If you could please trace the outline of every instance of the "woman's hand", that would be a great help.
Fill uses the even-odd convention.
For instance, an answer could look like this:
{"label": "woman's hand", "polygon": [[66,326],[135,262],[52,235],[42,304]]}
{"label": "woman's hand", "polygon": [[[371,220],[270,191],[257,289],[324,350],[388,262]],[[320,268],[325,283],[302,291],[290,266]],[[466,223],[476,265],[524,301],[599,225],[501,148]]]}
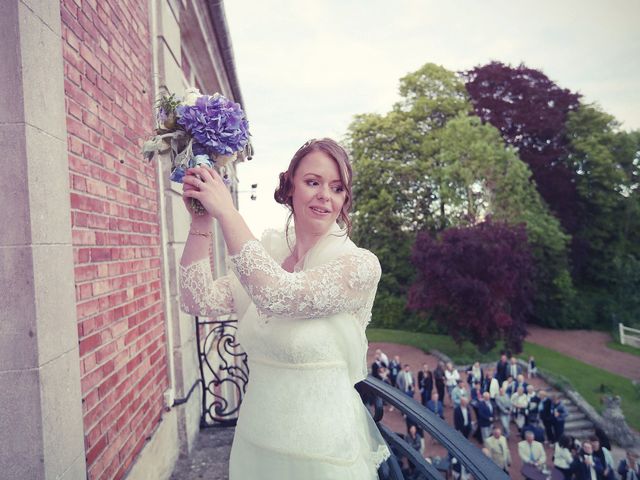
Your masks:
{"label": "woman's hand", "polygon": [[192,198],[198,199],[209,215],[219,220],[226,215],[236,211],[230,192],[217,171],[210,167],[201,166],[187,169],[186,174],[183,178],[183,199],[194,220],[198,215],[193,212],[189,199]]}

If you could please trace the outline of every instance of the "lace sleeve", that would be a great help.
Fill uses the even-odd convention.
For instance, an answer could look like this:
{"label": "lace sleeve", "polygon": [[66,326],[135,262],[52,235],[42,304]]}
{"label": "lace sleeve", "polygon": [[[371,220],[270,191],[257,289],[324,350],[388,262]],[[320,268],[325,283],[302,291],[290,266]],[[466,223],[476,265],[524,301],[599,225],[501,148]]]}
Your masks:
{"label": "lace sleeve", "polygon": [[379,261],[375,255],[365,249],[357,249],[330,262],[308,270],[290,273],[283,269],[268,253],[258,240],[250,240],[244,244],[240,252],[230,257],[232,267],[260,313],[268,317],[275,316],[294,318],[310,318],[330,315],[342,312],[354,313],[367,306],[377,286],[381,272]]}
{"label": "lace sleeve", "polygon": [[214,281],[208,257],[185,266],[180,265],[179,272],[179,282],[180,286],[179,293],[181,310],[192,315],[203,316],[207,317],[234,312],[234,303],[229,276],[224,276]]}

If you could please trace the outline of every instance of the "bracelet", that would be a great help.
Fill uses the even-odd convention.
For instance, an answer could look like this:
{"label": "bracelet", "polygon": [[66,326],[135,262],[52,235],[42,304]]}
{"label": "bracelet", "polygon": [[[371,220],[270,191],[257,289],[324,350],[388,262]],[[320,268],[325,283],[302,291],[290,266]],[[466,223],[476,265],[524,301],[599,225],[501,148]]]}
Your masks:
{"label": "bracelet", "polygon": [[197,230],[190,229],[189,232],[189,234],[202,236],[205,237],[212,237],[212,231],[204,232]]}

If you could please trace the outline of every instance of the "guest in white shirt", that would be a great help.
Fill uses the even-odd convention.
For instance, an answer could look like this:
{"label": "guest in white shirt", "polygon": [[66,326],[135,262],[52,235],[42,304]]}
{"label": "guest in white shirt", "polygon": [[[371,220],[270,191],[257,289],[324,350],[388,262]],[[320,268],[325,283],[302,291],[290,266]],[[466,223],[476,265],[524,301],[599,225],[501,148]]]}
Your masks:
{"label": "guest in white shirt", "polygon": [[[446,364],[445,377],[445,383],[450,400],[451,398],[451,394],[454,388],[455,388],[460,377],[458,370],[453,368],[452,362],[451,364],[450,362]],[[443,401],[444,404],[444,398]]]}
{"label": "guest in white shirt", "polygon": [[555,445],[553,456],[553,464],[563,475],[565,480],[571,480],[571,472],[570,468],[573,461],[573,455],[571,451],[572,441],[570,437],[564,434]]}
{"label": "guest in white shirt", "polygon": [[384,365],[386,367],[390,366],[389,365],[389,361],[388,357],[385,353],[380,350],[382,349],[376,349],[376,355],[381,361]]}
{"label": "guest in white shirt", "polygon": [[495,463],[506,472],[508,473],[507,469],[511,462],[510,451],[506,439],[503,435],[500,427],[497,426],[493,428],[492,435],[487,438],[484,442],[485,447],[489,450],[490,456]]}
{"label": "guest in white shirt", "polygon": [[518,453],[523,463],[527,464],[531,464],[541,469],[546,463],[546,454],[542,444],[534,440],[534,433],[528,429],[525,434],[525,440],[518,443]]}

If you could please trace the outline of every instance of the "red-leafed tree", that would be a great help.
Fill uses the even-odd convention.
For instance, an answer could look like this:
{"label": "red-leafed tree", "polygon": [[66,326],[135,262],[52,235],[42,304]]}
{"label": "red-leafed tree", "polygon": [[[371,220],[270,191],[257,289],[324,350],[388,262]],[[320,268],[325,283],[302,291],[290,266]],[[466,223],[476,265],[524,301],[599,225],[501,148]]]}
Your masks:
{"label": "red-leafed tree", "polygon": [[560,221],[565,230],[570,233],[575,232],[578,222],[578,196],[576,190],[575,174],[566,161],[569,150],[569,143],[565,133],[565,124],[568,113],[578,108],[580,95],[560,87],[540,71],[521,65],[515,68],[499,62],[493,62],[465,72],[466,86],[476,113],[482,120],[495,126],[500,132],[506,143],[517,148],[521,159],[529,165],[539,192]]}
{"label": "red-leafed tree", "polygon": [[524,225],[514,226],[488,220],[472,227],[447,229],[437,239],[425,232],[419,233],[413,250],[412,260],[417,270],[417,277],[410,290],[408,305],[410,309],[428,312],[459,344],[467,338],[482,351],[489,351],[499,339],[504,339],[507,346],[517,352],[521,352],[523,339],[526,334],[525,324],[532,310],[533,291],[532,287],[533,265]]}

